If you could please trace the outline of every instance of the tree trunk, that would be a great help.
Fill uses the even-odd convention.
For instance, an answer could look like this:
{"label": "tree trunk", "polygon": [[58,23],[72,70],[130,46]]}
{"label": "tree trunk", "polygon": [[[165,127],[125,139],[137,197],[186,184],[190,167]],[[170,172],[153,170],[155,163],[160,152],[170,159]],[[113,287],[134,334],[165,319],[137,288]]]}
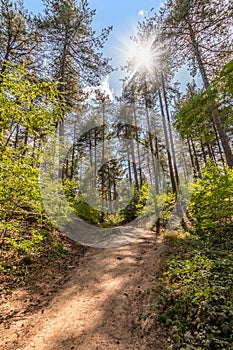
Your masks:
{"label": "tree trunk", "polygon": [[193,170],[194,175],[195,174],[197,173],[195,164],[193,155],[192,151],[190,138],[187,138],[188,147],[191,161],[192,166]]}
{"label": "tree trunk", "polygon": [[[229,167],[233,167],[233,155],[230,146],[227,134],[222,122],[219,112],[214,105],[214,101],[212,110],[213,114],[213,119],[216,126],[217,131],[219,135],[221,142],[226,158],[227,164]],[[209,87],[210,83],[209,82],[204,64],[201,55],[198,43],[196,39],[194,31],[190,22],[188,22],[190,36],[194,50],[195,55],[202,78],[205,89]]]}
{"label": "tree trunk", "polygon": [[[205,146],[203,142],[201,140],[201,144],[202,154],[204,161],[206,167],[207,160],[205,150]],[[212,154],[211,156],[210,151],[209,153],[209,157],[212,158]],[[208,152],[209,150],[209,149],[208,147]]]}
{"label": "tree trunk", "polygon": [[142,179],[142,173],[141,162],[140,149],[138,133],[138,129],[137,118],[135,109],[135,105],[133,103],[133,113],[135,126],[136,128],[135,135],[137,146],[137,156],[138,160],[139,174],[140,185],[141,187],[143,182]]}
{"label": "tree trunk", "polygon": [[76,139],[75,141],[76,137],[76,123],[77,125],[76,120],[74,124],[73,139],[73,145],[72,149],[71,162],[71,166],[70,179],[72,180],[74,176],[75,158],[75,145],[76,141],[75,143]]}
{"label": "tree trunk", "polygon": [[137,164],[135,154],[134,147],[134,143],[133,139],[131,140],[130,141],[130,145],[131,145],[130,149],[130,153],[132,158],[132,162],[134,177],[135,182],[135,186],[138,190],[139,188],[139,184],[137,170]]}
{"label": "tree trunk", "polygon": [[177,187],[179,186],[179,178],[177,166],[175,150],[173,137],[171,125],[170,115],[168,106],[167,95],[165,87],[164,77],[162,73],[161,75],[162,79],[162,86],[164,101],[165,105],[165,109],[167,118],[167,122],[169,134],[170,139],[171,151],[175,175]]}
{"label": "tree trunk", "polygon": [[[102,164],[101,163],[102,170],[104,165],[105,159],[105,107],[103,103],[102,108],[102,156],[101,158]],[[104,171],[102,171],[101,182],[101,192],[103,198],[104,196],[104,184],[105,180]]]}
{"label": "tree trunk", "polygon": [[196,150],[196,148],[193,140],[191,138],[191,144],[193,151],[195,161],[195,165],[197,172],[199,175],[199,177],[201,173],[200,169],[200,166],[197,153]]}
{"label": "tree trunk", "polygon": [[220,156],[221,161],[223,165],[225,164],[224,157],[222,149],[219,138],[216,128],[214,121],[213,123],[214,130],[216,137],[216,139],[217,143]]}
{"label": "tree trunk", "polygon": [[160,88],[158,85],[158,91],[160,106],[160,108],[162,116],[162,120],[165,138],[166,151],[168,159],[169,170],[173,193],[176,193],[177,191],[177,186],[175,178],[173,169],[172,160],[170,149],[170,147],[167,130],[166,122],[163,104]]}
{"label": "tree trunk", "polygon": [[14,144],[14,148],[17,148],[18,144],[19,136],[19,124],[17,124],[16,129],[15,140]]}

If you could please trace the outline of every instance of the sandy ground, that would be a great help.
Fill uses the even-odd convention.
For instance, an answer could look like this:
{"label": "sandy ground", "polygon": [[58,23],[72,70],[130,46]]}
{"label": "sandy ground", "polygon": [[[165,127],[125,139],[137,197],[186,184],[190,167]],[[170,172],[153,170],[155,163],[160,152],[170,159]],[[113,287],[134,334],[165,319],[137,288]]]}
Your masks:
{"label": "sandy ground", "polygon": [[22,288],[14,292],[11,298],[2,303],[0,311],[7,315],[0,326],[0,350],[7,350],[69,350],[116,350],[165,350],[169,345],[169,340],[164,330],[151,319],[144,320],[146,305],[151,303],[152,297],[148,291],[153,285],[160,267],[161,255],[167,249],[162,237],[156,237],[154,233],[148,231],[146,234],[127,246],[105,249],[89,248],[72,271],[63,277],[63,283],[55,291],[49,301],[45,302],[46,296],[41,296],[37,301],[36,308],[27,311],[24,305],[30,296],[29,290]]}

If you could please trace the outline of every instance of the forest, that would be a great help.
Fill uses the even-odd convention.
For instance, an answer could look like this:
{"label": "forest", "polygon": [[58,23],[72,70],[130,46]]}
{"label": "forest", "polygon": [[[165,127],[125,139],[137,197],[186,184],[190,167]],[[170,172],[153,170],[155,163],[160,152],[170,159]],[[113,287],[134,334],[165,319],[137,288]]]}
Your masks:
{"label": "forest", "polygon": [[[158,12],[152,11],[138,23],[136,35],[132,39],[132,49],[124,67],[113,67],[110,58],[104,57],[103,49],[113,29],[111,25],[97,34],[92,26],[95,10],[90,8],[89,0],[43,0],[43,13],[37,14],[29,13],[22,1],[0,0],[0,262],[1,292],[5,295],[25,285],[34,265],[66,258],[69,253],[65,247],[61,231],[74,241],[89,245],[83,231],[77,237],[67,231],[74,215],[86,225],[102,232],[123,226],[145,227],[170,242],[160,273],[153,286],[153,303],[144,318],[154,318],[166,328],[172,341],[171,349],[232,349],[233,337],[233,213],[233,46],[232,29],[233,7],[231,1],[165,0]],[[113,98],[101,88],[101,82],[117,68],[124,71],[121,95]],[[184,89],[176,78],[179,70],[184,70],[194,78]]]}

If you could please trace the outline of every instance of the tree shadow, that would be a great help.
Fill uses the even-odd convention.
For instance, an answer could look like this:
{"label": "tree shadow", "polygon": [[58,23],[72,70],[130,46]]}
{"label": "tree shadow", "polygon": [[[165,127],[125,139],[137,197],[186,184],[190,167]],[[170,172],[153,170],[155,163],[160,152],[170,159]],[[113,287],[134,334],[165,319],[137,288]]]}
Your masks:
{"label": "tree shadow", "polygon": [[79,266],[68,279],[65,286],[59,291],[49,303],[49,307],[44,309],[44,313],[35,314],[37,321],[34,325],[30,337],[25,341],[22,334],[18,340],[18,344],[23,343],[23,350],[38,348],[42,350],[63,349],[125,349],[166,349],[167,342],[164,330],[152,321],[143,321],[143,304],[148,301],[145,293],[152,285],[158,271],[160,262],[160,257],[164,249],[162,241],[149,237],[142,237],[135,242],[125,247],[104,249],[93,249],[87,252],[80,262]]}

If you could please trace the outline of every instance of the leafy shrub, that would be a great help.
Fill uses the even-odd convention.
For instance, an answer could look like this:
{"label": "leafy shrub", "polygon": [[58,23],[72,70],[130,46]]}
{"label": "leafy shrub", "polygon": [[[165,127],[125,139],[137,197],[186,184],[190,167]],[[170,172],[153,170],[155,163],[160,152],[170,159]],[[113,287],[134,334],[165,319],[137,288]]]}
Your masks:
{"label": "leafy shrub", "polygon": [[157,297],[156,309],[158,319],[162,322],[170,329],[173,342],[172,349],[207,349],[216,350],[221,349],[228,350],[232,349],[233,336],[232,332],[233,326],[233,244],[231,239],[231,232],[225,232],[225,236],[220,238],[212,235],[208,238],[197,239],[197,237],[192,236],[188,239],[173,240],[172,245],[172,256],[165,267],[162,275],[155,285],[155,290]]}
{"label": "leafy shrub", "polygon": [[0,242],[1,246],[0,255],[1,260],[0,269],[2,284],[0,289],[9,288],[9,280],[15,281],[15,286],[19,285],[18,281],[23,275],[28,273],[28,267],[44,254],[50,253],[62,254],[62,247],[53,244],[57,240],[50,235],[53,226],[45,216],[38,182],[38,162],[43,143],[46,137],[54,132],[56,123],[61,119],[63,104],[58,87],[58,83],[53,82],[48,79],[40,82],[36,81],[34,73],[27,71],[24,65],[18,66],[12,63],[7,64],[1,75],[0,96]]}
{"label": "leafy shrub", "polygon": [[218,232],[220,233],[224,231],[226,225],[232,226],[233,212],[233,169],[226,167],[216,167],[213,163],[209,163],[203,171],[203,175],[202,178],[197,180],[196,184],[194,184],[194,189],[191,203],[189,207],[189,213],[193,221],[194,228],[200,233],[211,233]]}
{"label": "leafy shrub", "polygon": [[[102,212],[101,207],[101,202],[94,206],[89,205],[85,200],[85,196],[79,192],[79,186],[76,180],[65,179],[63,182],[63,188],[65,192],[66,197],[70,205],[78,216],[83,219],[87,222],[92,224],[96,224],[100,225],[104,227],[113,226],[130,222],[135,219],[140,215],[144,208],[147,202],[148,198],[148,184],[146,183],[143,184],[140,189],[134,188],[133,197],[127,205],[128,197],[128,193],[126,198],[121,198],[122,201],[126,200],[125,208],[120,210],[115,213],[106,213]],[[93,203],[96,204],[95,197],[93,197]]]}
{"label": "leafy shrub", "polygon": [[34,211],[42,213],[43,209],[41,203],[41,198],[38,183],[38,169],[31,165],[31,160],[27,158],[21,159],[20,154],[17,150],[12,150],[8,149],[1,155],[0,172],[0,206],[9,216],[11,211],[18,211],[23,210]]}
{"label": "leafy shrub", "polygon": [[194,185],[192,200],[189,209],[189,216],[192,220],[194,228],[193,232],[184,239],[179,238],[171,240],[171,254],[160,279],[156,282],[155,289],[157,297],[156,309],[158,319],[170,329],[173,342],[172,349],[190,349],[231,350],[233,341],[233,251],[232,228],[233,170],[227,167],[218,167],[210,162],[203,171],[203,175]]}

